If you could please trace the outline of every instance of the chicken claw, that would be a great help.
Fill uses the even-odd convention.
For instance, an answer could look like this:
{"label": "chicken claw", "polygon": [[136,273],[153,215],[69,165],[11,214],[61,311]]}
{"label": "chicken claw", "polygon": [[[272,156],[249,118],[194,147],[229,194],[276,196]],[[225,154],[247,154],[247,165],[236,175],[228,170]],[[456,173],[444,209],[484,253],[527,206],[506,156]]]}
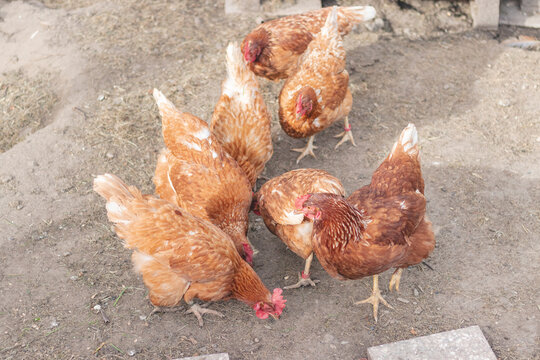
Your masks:
{"label": "chicken claw", "polygon": [[344,131],[339,134],[334,136],[335,138],[342,137],[341,139],[336,145],[334,149],[336,149],[342,144],[350,140],[353,146],[357,146],[355,142],[352,134],[351,127],[348,121],[348,117],[346,117],[344,121]]}
{"label": "chicken claw", "polygon": [[211,314],[216,315],[220,317],[224,317],[224,314],[220,313],[220,312],[202,307],[197,304],[193,304],[190,308],[190,309],[186,311],[186,314],[192,313],[197,317],[199,324],[200,327],[203,327],[204,323],[202,318],[202,314]]}
{"label": "chicken claw", "polygon": [[314,136],[311,136],[309,139],[307,144],[305,148],[302,148],[292,149],[292,151],[300,152],[302,154],[297,158],[296,163],[298,164],[302,158],[309,154],[315,158],[317,158],[315,154],[313,153],[313,149],[317,149],[317,146],[313,146]]}
{"label": "chicken claw", "polygon": [[314,280],[310,279],[309,273],[305,274],[304,272],[300,272],[302,273],[299,273],[299,280],[296,284],[288,286],[283,287],[283,289],[293,289],[310,285],[310,286],[315,287],[316,287],[316,283],[320,283],[320,280]]}
{"label": "chicken claw", "polygon": [[376,322],[377,322],[377,318],[379,301],[391,309],[393,309],[393,307],[387,303],[387,301],[381,296],[380,291],[378,285],[378,275],[374,275],[373,278],[373,286],[372,295],[368,298],[362,301],[357,302],[353,303],[356,305],[366,303],[371,303],[373,306],[373,313],[375,321]]}

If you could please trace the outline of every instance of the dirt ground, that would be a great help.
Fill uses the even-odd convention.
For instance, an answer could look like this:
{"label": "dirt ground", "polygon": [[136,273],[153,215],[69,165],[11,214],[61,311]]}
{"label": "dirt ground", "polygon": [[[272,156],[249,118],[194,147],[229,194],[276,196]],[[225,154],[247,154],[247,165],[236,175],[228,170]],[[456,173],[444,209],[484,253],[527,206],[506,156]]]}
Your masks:
{"label": "dirt ground", "polygon": [[[318,159],[306,158],[299,166],[326,169],[341,179],[349,193],[366,183],[407,122],[415,123],[419,132],[429,217],[435,226],[437,246],[426,264],[406,270],[399,294],[382,291],[394,309],[381,308],[379,322],[374,324],[370,305],[352,305],[370,294],[371,279],[343,282],[331,279],[315,261],[312,276],[322,281],[317,287],[286,291],[287,306],[280,321],[258,320],[247,306],[235,301],[214,303],[209,306],[226,314],[225,318],[208,317],[201,329],[193,316],[170,312],[145,319],[151,308],[142,280],[132,271],[129,251],[124,249],[107,221],[103,200],[91,191],[93,176],[110,171],[147,192],[153,192],[151,180],[158,151],[162,146],[159,115],[150,92],[156,86],[182,109],[209,120],[225,74],[224,49],[229,41],[238,41],[265,16],[224,15],[223,1],[91,0],[0,1],[0,188],[0,359],[62,359],[105,358],[167,359],[227,351],[233,359],[358,359],[366,356],[366,347],[478,324],[499,359],[540,359],[540,180],[540,52],[503,47],[500,41],[521,34],[540,36],[540,31],[502,26],[498,32],[473,31],[467,2],[410,1],[414,9],[403,9],[389,0],[371,1],[384,21],[381,28],[360,26],[345,39],[354,105],[350,117],[358,148],[347,144],[333,151],[341,124],[336,124],[316,137]],[[260,218],[252,217],[249,237],[259,251],[254,267],[269,288],[292,284],[304,262],[267,231]],[[278,83],[260,81],[273,117],[274,155],[263,174],[266,179],[298,167],[291,149],[306,142],[287,137],[277,124]],[[343,5],[369,3],[362,1],[338,1]],[[105,323],[97,304],[110,322]],[[380,280],[387,285],[389,272]]]}

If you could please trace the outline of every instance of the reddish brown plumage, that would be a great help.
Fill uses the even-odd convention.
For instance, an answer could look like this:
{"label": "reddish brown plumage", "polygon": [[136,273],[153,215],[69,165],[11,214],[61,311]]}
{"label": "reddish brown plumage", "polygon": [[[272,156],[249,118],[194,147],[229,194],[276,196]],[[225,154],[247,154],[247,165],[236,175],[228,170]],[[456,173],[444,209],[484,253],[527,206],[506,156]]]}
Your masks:
{"label": "reddish brown plumage", "polygon": [[246,66],[237,43],[230,43],[227,49],[227,78],[222,85],[222,94],[216,105],[212,118],[211,126],[212,132],[219,140],[223,147],[242,169],[253,187],[259,175],[263,170],[266,163],[271,157],[273,152],[271,133],[271,118],[259,89],[258,81],[253,73]]}
{"label": "reddish brown plumage", "polygon": [[297,197],[307,193],[317,193],[321,192],[337,194],[344,197],[345,192],[340,181],[325,171],[316,169],[299,169],[285,173],[266,182],[255,195],[256,206],[268,229],[277,236],[294,252],[305,260],[313,251],[311,240],[312,222],[301,213],[296,211],[295,204]]}
{"label": "reddish brown plumage", "polygon": [[118,236],[125,240],[125,247],[134,250],[132,258],[136,271],[142,274],[143,280],[148,289],[151,302],[157,306],[173,306],[179,303],[183,297],[187,303],[196,297],[204,301],[214,301],[232,298],[238,299],[253,307],[259,304],[266,304],[270,312],[275,310],[274,315],[280,315],[283,304],[275,304],[274,298],[251,267],[240,257],[228,235],[211,223],[192,215],[187,211],[168,201],[149,195],[142,195],[136,187],[126,185],[114,175],[106,174],[96,178],[94,182],[94,190],[106,199],[109,220],[115,224],[115,230]]}
{"label": "reddish brown plumage", "polygon": [[244,244],[250,244],[247,238],[248,214],[252,195],[250,182],[235,160],[225,151],[216,136],[212,134],[207,124],[200,119],[190,114],[178,111],[159,91],[155,90],[155,95],[162,118],[163,134],[166,147],[159,156],[154,178],[157,195],[185,209],[195,216],[208,220],[220,228],[232,238],[240,254],[244,255]]}
{"label": "reddish brown plumage", "polygon": [[371,184],[358,189],[346,199],[330,194],[314,194],[302,203],[302,210],[308,217],[320,211],[320,217],[315,219],[313,225],[313,245],[314,251],[325,270],[333,276],[343,279],[355,279],[380,273],[392,267],[406,267],[418,263],[427,257],[434,247],[435,241],[431,226],[425,217],[426,200],[423,194],[424,186],[419,163],[416,129],[411,123],[404,131],[390,154],[374,173]]}
{"label": "reddish brown plumage", "polygon": [[[348,115],[352,106],[352,96],[348,88],[349,75],[345,69],[345,53],[335,17],[329,17],[323,29],[309,45],[295,73],[286,80],[279,96],[279,113],[280,123],[283,129],[289,136],[297,138],[311,136],[321,131],[336,121]],[[309,105],[310,111],[304,112],[298,112],[299,103]]]}
{"label": "reddish brown plumage", "polygon": [[[322,9],[276,19],[263,23],[246,36],[242,43],[241,48],[251,70],[257,75],[273,80],[287,78],[293,74],[301,56],[315,36],[320,32],[331,9],[330,7]],[[344,36],[358,23],[369,20],[375,16],[375,10],[371,7],[355,6],[357,7],[338,7],[338,23],[340,35]]]}

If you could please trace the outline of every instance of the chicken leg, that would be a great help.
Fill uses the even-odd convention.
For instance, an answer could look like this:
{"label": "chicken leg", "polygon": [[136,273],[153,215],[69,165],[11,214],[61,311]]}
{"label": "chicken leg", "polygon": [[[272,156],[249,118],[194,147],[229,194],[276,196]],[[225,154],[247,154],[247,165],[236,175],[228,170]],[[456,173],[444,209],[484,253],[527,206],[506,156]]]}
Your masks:
{"label": "chicken leg", "polygon": [[309,271],[313,257],[313,253],[311,253],[309,257],[306,260],[305,265],[305,269],[299,275],[299,280],[296,284],[288,286],[285,286],[284,289],[293,289],[309,285],[315,287],[317,283],[321,281],[319,280],[311,280],[310,277]]}
{"label": "chicken leg", "polygon": [[392,288],[395,287],[396,292],[399,292],[399,288],[400,280],[403,270],[403,268],[399,268],[397,269],[396,269],[394,273],[393,273],[389,283],[389,290],[392,291]]}
{"label": "chicken leg", "polygon": [[379,275],[374,275],[373,278],[373,286],[372,295],[368,298],[362,301],[356,302],[355,305],[366,303],[371,303],[373,306],[373,313],[375,321],[376,322],[377,322],[377,318],[379,301],[381,302],[388,307],[392,309],[393,309],[393,307],[387,303],[385,299],[381,296],[378,284],[378,279]]}
{"label": "chicken leg", "polygon": [[314,146],[313,143],[314,139],[314,135],[311,135],[309,139],[307,144],[305,148],[300,148],[292,149],[292,151],[299,152],[301,153],[296,162],[298,164],[302,158],[309,154],[315,158],[317,158],[313,152],[313,149],[317,149],[317,146]]}
{"label": "chicken leg", "polygon": [[349,126],[348,115],[344,120],[344,131],[338,135],[334,136],[335,138],[342,137],[341,139],[336,145],[334,149],[336,149],[342,144],[345,142],[350,140],[355,147],[357,146],[355,143],[352,133],[351,128],[350,124]]}

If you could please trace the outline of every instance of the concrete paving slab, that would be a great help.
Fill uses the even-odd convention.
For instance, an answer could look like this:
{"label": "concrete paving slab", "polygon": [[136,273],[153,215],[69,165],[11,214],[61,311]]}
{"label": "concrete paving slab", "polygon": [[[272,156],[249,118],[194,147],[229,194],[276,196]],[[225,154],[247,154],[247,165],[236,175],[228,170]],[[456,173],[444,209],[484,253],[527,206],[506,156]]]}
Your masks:
{"label": "concrete paving slab", "polygon": [[470,327],[416,338],[368,348],[368,359],[371,360],[496,360],[496,357],[478,325]]}
{"label": "concrete paving slab", "polygon": [[217,354],[212,354],[199,356],[182,358],[174,359],[175,360],[229,360],[229,357],[227,353],[219,353]]}

